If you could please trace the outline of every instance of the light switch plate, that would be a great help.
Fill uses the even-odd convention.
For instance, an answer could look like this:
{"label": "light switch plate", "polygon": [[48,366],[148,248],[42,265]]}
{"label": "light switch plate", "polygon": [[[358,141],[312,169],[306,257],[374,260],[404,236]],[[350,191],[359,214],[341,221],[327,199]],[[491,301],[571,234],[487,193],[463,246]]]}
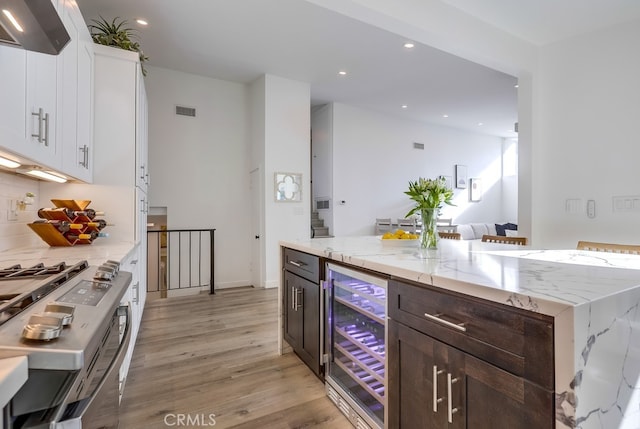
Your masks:
{"label": "light switch plate", "polygon": [[637,196],[613,196],[613,212],[624,213],[640,212],[640,196],[636,195]]}

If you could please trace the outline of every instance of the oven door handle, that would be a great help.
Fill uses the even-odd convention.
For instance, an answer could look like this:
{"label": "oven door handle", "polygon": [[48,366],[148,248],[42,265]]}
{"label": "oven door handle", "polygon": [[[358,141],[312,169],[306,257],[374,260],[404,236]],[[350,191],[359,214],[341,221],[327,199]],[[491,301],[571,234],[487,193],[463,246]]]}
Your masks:
{"label": "oven door handle", "polygon": [[55,429],[82,429],[82,418],[85,412],[92,404],[96,396],[96,393],[101,391],[111,375],[112,375],[114,370],[118,371],[124,359],[125,354],[128,349],[131,337],[131,324],[132,316],[131,305],[128,301],[127,304],[119,306],[117,312],[118,316],[121,316],[123,312],[126,312],[126,322],[122,340],[120,343],[117,351],[107,370],[104,374],[98,385],[92,394],[83,404],[82,410],[78,411],[72,418],[65,420],[55,422],[51,427]]}

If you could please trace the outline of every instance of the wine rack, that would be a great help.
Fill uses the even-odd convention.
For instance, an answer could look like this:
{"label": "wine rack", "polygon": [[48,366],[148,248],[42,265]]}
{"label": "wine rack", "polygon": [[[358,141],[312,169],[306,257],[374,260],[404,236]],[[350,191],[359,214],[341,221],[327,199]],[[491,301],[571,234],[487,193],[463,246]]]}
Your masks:
{"label": "wine rack", "polygon": [[367,422],[368,427],[384,428],[384,410],[386,403],[386,312],[387,305],[386,288],[386,280],[344,268],[328,264],[328,273],[330,293],[330,356],[326,380],[337,393],[353,400],[353,412]]}
{"label": "wine rack", "polygon": [[43,208],[38,211],[39,219],[27,225],[44,241],[51,246],[69,246],[91,244],[95,239],[104,235],[101,231],[107,224],[104,219],[96,219],[95,216],[102,213],[87,208],[91,200],[72,200],[52,199],[55,208]]}

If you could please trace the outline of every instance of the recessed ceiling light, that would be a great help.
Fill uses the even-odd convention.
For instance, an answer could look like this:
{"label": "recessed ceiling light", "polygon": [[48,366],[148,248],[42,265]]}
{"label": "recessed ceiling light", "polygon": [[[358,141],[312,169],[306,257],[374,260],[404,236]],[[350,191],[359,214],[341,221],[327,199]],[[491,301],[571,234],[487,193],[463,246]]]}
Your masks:
{"label": "recessed ceiling light", "polygon": [[447,118],[450,116],[447,114],[443,114],[442,116],[443,118]]}
{"label": "recessed ceiling light", "polygon": [[339,71],[338,74],[342,76],[346,75],[348,73],[345,71]]}
{"label": "recessed ceiling light", "polygon": [[403,109],[407,109],[408,107],[408,105],[402,105],[401,108]]}
{"label": "recessed ceiling light", "polygon": [[142,19],[136,19],[136,22],[141,25],[146,26],[148,25],[148,22],[146,20]]}
{"label": "recessed ceiling light", "polygon": [[519,88],[519,84],[515,84],[514,86],[515,88]]}
{"label": "recessed ceiling light", "polygon": [[480,122],[479,121],[478,126],[482,126],[483,124],[484,123]]}
{"label": "recessed ceiling light", "polygon": [[403,45],[403,46],[408,49],[414,48],[414,43],[408,42]]}

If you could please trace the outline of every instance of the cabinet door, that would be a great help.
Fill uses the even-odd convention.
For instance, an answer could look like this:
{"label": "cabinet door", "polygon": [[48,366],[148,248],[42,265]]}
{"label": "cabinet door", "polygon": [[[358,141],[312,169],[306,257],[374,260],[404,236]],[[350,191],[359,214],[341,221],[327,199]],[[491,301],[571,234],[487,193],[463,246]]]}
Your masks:
{"label": "cabinet door", "polygon": [[388,331],[389,335],[388,357],[389,363],[389,428],[442,428],[549,429],[554,427],[553,393],[523,379],[390,319]]}
{"label": "cabinet door", "polygon": [[2,101],[0,103],[0,145],[7,150],[20,154],[24,153],[26,142],[26,124],[25,119],[26,103],[26,50],[5,46],[0,46],[0,92]]}
{"label": "cabinet door", "polygon": [[58,111],[60,144],[62,153],[62,168],[63,172],[86,182],[92,182],[92,165],[91,158],[93,154],[92,141],[93,83],[93,44],[81,14],[74,2],[66,0],[61,9],[61,18],[71,37],[70,41],[58,57],[59,82]]}
{"label": "cabinet door", "polygon": [[446,390],[446,374],[444,366],[436,363],[436,341],[431,338],[393,320],[389,320],[388,327],[388,413],[389,429],[400,428],[412,429],[417,428],[444,428],[447,424],[445,411],[447,405]]}
{"label": "cabinet door", "polygon": [[137,68],[137,98],[136,102],[137,106],[136,129],[136,185],[146,193],[149,181],[148,160],[148,105],[143,76],[139,65]]}
{"label": "cabinet door", "polygon": [[302,293],[299,283],[300,278],[286,270],[284,273],[284,288],[285,296],[283,297],[284,309],[284,335],[285,339],[291,346],[294,350],[298,350],[302,347],[303,325],[303,313],[300,301],[300,297]]}
{"label": "cabinet door", "polygon": [[476,358],[456,350],[458,363],[462,360],[461,369],[464,373],[464,383],[460,384],[458,389],[454,385],[454,392],[461,396],[457,399],[461,404],[464,399],[462,395],[466,395],[466,405],[464,409],[464,418],[469,428],[476,428],[545,429],[554,427],[554,393]]}
{"label": "cabinet door", "polygon": [[305,279],[300,279],[299,283],[302,290],[302,296],[298,299],[302,299],[303,323],[303,334],[301,347],[304,354],[303,358],[313,371],[319,374],[320,356],[320,295],[320,286]]}
{"label": "cabinet door", "polygon": [[56,143],[57,117],[57,57],[50,55],[33,52],[26,52],[26,108],[25,117],[27,126],[26,135],[28,143],[25,148],[24,155],[44,165],[54,169],[61,169],[61,152]]}

